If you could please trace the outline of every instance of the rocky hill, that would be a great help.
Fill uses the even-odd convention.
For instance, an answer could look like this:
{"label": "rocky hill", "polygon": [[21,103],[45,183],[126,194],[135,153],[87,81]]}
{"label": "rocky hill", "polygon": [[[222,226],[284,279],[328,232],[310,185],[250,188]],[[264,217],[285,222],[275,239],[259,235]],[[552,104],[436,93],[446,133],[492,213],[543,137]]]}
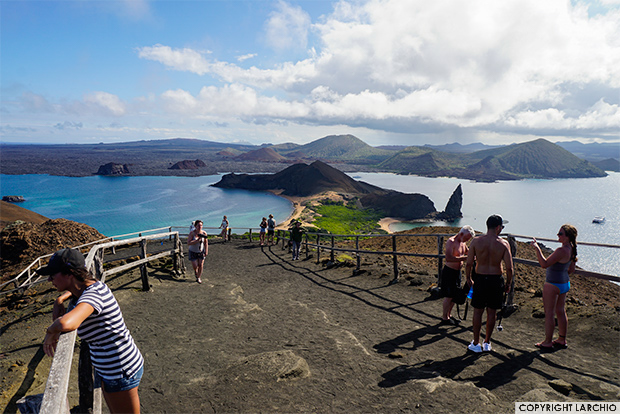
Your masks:
{"label": "rocky hill", "polygon": [[343,162],[356,162],[366,164],[379,162],[387,158],[394,153],[393,151],[375,148],[367,144],[358,138],[352,135],[331,135],[311,142],[307,144],[286,149],[281,146],[276,148],[280,153],[286,155],[290,153],[302,154],[307,158]]}
{"label": "rocky hill", "polygon": [[342,172],[320,161],[316,161],[309,165],[303,163],[295,164],[275,174],[225,174],[220,181],[212,185],[221,188],[232,188],[261,191],[276,190],[282,190],[282,195],[295,196],[308,196],[327,191],[332,191],[353,194],[366,194],[374,192],[385,193],[383,189],[366,183],[354,180]]}
{"label": "rocky hill", "polygon": [[282,162],[286,161],[286,157],[279,154],[271,148],[262,148],[255,150],[244,153],[237,156],[236,159],[246,161],[272,162]]}
{"label": "rocky hill", "polygon": [[[76,246],[104,238],[106,237],[93,228],[84,224],[62,219],[52,219],[41,222],[37,215],[28,214],[18,221],[5,227],[0,233],[0,266],[2,270],[1,280],[6,280],[17,275],[26,266],[38,257],[52,253],[62,248]],[[34,222],[23,222],[24,218],[30,220],[34,217]]]}
{"label": "rocky hill", "polygon": [[183,170],[193,170],[206,167],[206,165],[203,160],[197,159],[195,160],[186,160],[180,161],[171,166],[170,169]]}
{"label": "rocky hill", "polygon": [[438,151],[428,147],[410,147],[403,150],[379,164],[380,168],[404,174],[416,174],[430,176],[450,176],[480,181],[513,180],[529,178],[575,178],[602,177],[607,174],[598,167],[587,161],[580,159],[563,148],[544,139],[539,139],[534,141],[461,154]]}

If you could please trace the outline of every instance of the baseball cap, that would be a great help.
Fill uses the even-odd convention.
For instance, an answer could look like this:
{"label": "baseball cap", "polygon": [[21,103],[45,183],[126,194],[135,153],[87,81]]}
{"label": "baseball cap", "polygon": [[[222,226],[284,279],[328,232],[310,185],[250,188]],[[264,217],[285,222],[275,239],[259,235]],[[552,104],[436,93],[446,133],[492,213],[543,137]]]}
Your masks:
{"label": "baseball cap", "polygon": [[487,220],[486,222],[487,228],[495,228],[499,226],[503,226],[503,225],[508,223],[508,221],[503,219],[502,216],[498,215],[491,215]]}
{"label": "baseball cap", "polygon": [[37,273],[43,275],[52,275],[68,268],[71,269],[85,268],[85,259],[81,252],[75,249],[67,248],[66,249],[62,249],[54,253],[51,257],[47,265],[41,268],[37,269]]}

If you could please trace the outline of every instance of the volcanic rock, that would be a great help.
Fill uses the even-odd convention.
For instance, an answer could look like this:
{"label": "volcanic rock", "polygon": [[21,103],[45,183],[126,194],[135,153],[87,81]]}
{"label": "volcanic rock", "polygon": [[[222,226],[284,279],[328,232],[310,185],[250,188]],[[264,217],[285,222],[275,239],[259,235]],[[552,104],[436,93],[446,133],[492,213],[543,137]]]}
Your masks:
{"label": "volcanic rock", "polygon": [[182,170],[197,169],[201,168],[206,167],[206,165],[202,160],[198,159],[194,160],[189,160],[179,161],[169,168],[170,169]]}
{"label": "volcanic rock", "polygon": [[3,201],[10,202],[24,202],[25,200],[23,196],[19,196],[11,195],[9,196],[3,196],[2,199]]}
{"label": "volcanic rock", "polygon": [[128,174],[130,173],[129,169],[127,164],[119,164],[111,162],[107,164],[100,166],[96,175],[116,176]]}

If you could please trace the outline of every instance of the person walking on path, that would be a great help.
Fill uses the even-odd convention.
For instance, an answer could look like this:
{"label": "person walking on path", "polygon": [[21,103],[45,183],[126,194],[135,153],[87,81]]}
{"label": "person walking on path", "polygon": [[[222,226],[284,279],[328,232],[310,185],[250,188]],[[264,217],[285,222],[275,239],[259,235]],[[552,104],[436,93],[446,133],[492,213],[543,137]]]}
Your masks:
{"label": "person walking on path", "polygon": [[[557,234],[558,240],[562,245],[553,252],[549,257],[545,258],[535,238],[530,242],[535,249],[538,261],[541,267],[546,269],[546,278],[543,288],[543,302],[545,314],[545,340],[534,345],[540,349],[567,348],[567,343],[566,339],[568,322],[565,306],[566,295],[570,288],[569,274],[574,272],[577,259],[577,229],[569,224],[564,224]],[[556,316],[559,336],[557,340],[552,340],[555,328],[555,320]]]}
{"label": "person walking on path", "polygon": [[[473,309],[473,339],[468,349],[474,352],[490,352],[492,348],[490,341],[495,324],[497,310],[502,308],[503,294],[510,292],[513,275],[513,263],[512,256],[508,242],[499,236],[506,222],[500,215],[492,215],[487,220],[487,233],[474,238],[470,245],[466,263],[466,275],[468,284],[473,287],[473,294],[471,302]],[[482,347],[479,341],[482,323],[482,317],[486,307],[487,314],[485,339]],[[505,267],[506,275],[506,280],[504,284],[502,262]]]}
{"label": "person walking on path", "polygon": [[444,297],[442,305],[442,325],[456,325],[458,322],[451,316],[451,312],[454,305],[453,299],[459,289],[461,289],[461,270],[462,264],[467,258],[468,248],[466,244],[471,238],[475,236],[475,232],[471,226],[463,226],[457,234],[449,238],[445,246],[445,263],[442,270],[441,277],[441,291]]}
{"label": "person walking on path", "polygon": [[[98,280],[86,269],[84,257],[77,249],[63,249],[56,252],[50,259],[48,265],[37,270],[39,274],[46,275],[58,291],[65,292],[55,300],[52,311],[53,323],[47,328],[43,348],[46,355],[53,357],[56,349],[60,334],[76,330],[81,339],[88,343],[94,372],[94,387],[101,387],[106,402],[111,413],[140,413],[140,403],[138,389],[143,373],[144,359],[125,324],[120,307],[108,286]],[[63,302],[73,298],[67,312]]]}
{"label": "person walking on path", "polygon": [[267,226],[267,218],[265,217],[263,217],[261,222],[259,226],[260,228],[259,234],[260,244],[262,247],[265,243],[265,238]]}
{"label": "person walking on path", "polygon": [[292,260],[299,260],[299,252],[304,232],[304,231],[301,227],[301,223],[296,220],[291,230],[292,252]]}
{"label": "person walking on path", "polygon": [[203,226],[203,222],[197,219],[194,223],[194,230],[191,231],[188,236],[188,241],[189,259],[192,264],[194,271],[197,283],[202,283],[201,276],[202,276],[205,257],[208,255],[208,246],[207,233],[202,230]]}
{"label": "person walking on path", "polygon": [[275,231],[276,223],[275,219],[274,219],[272,214],[269,214],[269,218],[267,222],[267,231],[268,245],[272,245],[273,243]]}
{"label": "person walking on path", "polygon": [[227,235],[228,233],[229,222],[227,218],[227,216],[223,216],[223,218],[222,222],[220,226],[220,229],[222,229],[220,235],[222,238],[223,242],[226,242],[228,239]]}

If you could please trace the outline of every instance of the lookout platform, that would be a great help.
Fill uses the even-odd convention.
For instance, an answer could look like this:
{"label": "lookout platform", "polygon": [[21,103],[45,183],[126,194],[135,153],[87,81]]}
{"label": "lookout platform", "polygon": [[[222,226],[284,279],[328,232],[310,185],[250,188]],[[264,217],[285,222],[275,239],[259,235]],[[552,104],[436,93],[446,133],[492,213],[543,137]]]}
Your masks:
{"label": "lookout platform", "polygon": [[[435,274],[419,272],[390,285],[391,276],[376,263],[365,267],[366,271],[355,276],[349,267],[327,267],[312,258],[293,261],[281,246],[261,247],[256,243],[238,240],[228,243],[210,243],[202,284],[196,284],[190,262],[186,262],[187,275],[178,279],[165,269],[149,268],[150,292],[143,292],[140,272],[127,273],[108,279],[121,306],[125,320],[145,358],[145,372],[139,391],[144,413],[323,412],[513,413],[515,401],[620,401],[620,333],[617,309],[592,309],[592,313],[569,313],[568,349],[544,353],[533,346],[544,337],[543,319],[532,317],[542,299],[517,295],[518,311],[503,321],[504,330],[493,334],[491,353],[471,354],[466,349],[472,338],[471,313],[459,326],[440,326],[441,300],[430,299],[427,287],[436,280]],[[69,384],[69,398],[76,406],[77,380]],[[11,353],[11,346],[2,335],[2,351]],[[40,392],[33,384],[28,394]]]}

